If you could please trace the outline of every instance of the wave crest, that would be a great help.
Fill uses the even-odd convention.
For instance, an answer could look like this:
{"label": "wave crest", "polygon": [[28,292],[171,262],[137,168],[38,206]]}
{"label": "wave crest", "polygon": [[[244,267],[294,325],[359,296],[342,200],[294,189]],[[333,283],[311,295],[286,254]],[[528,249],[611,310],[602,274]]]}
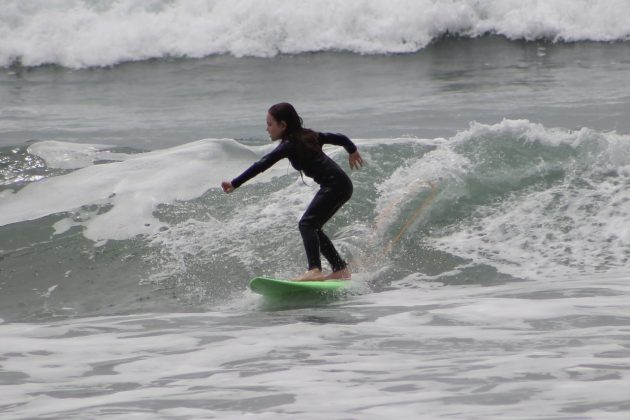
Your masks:
{"label": "wave crest", "polygon": [[289,0],[270,0],[262,3],[252,0],[196,0],[178,1],[156,0],[148,1],[126,0],[60,0],[45,2],[22,0],[6,0],[0,17],[0,66],[55,64],[72,68],[107,66],[123,62],[168,57],[185,57],[196,58],[219,54],[268,57],[283,53],[291,54],[322,51],[343,51],[364,54],[413,53],[447,34],[468,37],[496,34],[515,40],[551,40],[555,42],[598,41],[625,41],[630,39],[630,4],[623,0],[568,0],[523,2],[515,0],[367,0],[348,2],[332,0],[311,0],[300,3],[299,7]]}

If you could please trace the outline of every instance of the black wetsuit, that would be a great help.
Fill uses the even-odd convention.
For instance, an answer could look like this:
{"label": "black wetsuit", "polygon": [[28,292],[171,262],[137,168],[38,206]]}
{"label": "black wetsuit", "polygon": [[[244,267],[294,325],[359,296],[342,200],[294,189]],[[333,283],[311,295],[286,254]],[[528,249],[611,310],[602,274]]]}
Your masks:
{"label": "black wetsuit", "polygon": [[[288,158],[294,168],[301,171],[319,184],[320,188],[300,220],[299,225],[308,261],[308,269],[321,268],[320,251],[329,262],[334,272],[346,268],[346,262],[341,258],[330,240],[322,231],[322,227],[351,196],[353,191],[353,186],[350,179],[340,166],[323,152],[311,152],[300,158],[297,147],[292,141],[282,140],[280,144],[271,152],[263,157],[240,175],[232,181],[232,187],[237,188],[251,178],[268,169],[283,158]],[[341,146],[349,153],[354,153],[357,149],[353,142],[347,137],[341,134],[323,133],[318,133],[319,144],[329,144]]]}

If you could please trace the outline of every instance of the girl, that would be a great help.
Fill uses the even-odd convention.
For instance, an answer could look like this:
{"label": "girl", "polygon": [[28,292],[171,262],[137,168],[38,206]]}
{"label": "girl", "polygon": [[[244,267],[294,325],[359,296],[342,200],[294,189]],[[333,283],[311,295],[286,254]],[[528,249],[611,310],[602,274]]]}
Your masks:
{"label": "girl", "polygon": [[[351,273],[345,261],[341,258],[330,240],[322,230],[323,226],[352,195],[353,187],[351,180],[339,166],[321,150],[324,143],[343,146],[349,154],[349,165],[351,169],[357,169],[363,165],[363,160],[353,142],[342,134],[319,133],[302,127],[303,121],[290,103],[279,103],[270,108],[267,115],[267,129],[272,141],[280,140],[279,145],[271,152],[263,157],[231,182],[223,181],[222,188],[226,193],[230,193],[250,179],[268,169],[281,159],[287,158],[295,169],[312,178],[319,184],[320,188],[300,220],[298,225],[303,241],[308,262],[308,271],[294,280],[303,281],[334,279],[350,279]],[[320,251],[332,266],[332,273],[326,276],[321,271]]]}

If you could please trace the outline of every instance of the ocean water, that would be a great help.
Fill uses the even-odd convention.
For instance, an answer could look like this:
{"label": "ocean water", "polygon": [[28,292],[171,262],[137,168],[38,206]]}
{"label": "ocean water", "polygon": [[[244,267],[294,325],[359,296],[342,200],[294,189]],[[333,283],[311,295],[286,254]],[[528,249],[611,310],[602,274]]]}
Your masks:
{"label": "ocean water", "polygon": [[[401,418],[514,419],[626,419],[630,414],[630,222],[630,20],[630,4],[621,0],[489,1],[306,1],[297,6],[287,0],[253,1],[5,0],[0,11],[0,416],[4,419],[162,418],[361,419]],[[352,174],[355,195],[325,227],[354,270],[351,293],[335,301],[269,303],[246,289],[250,277],[262,274],[286,278],[304,271],[305,260],[296,224],[317,188],[283,161],[228,196],[219,187],[273,148],[265,131],[266,108],[280,100],[294,103],[309,128],[346,134],[356,142],[367,164]],[[345,150],[327,146],[326,152],[347,169]]]}

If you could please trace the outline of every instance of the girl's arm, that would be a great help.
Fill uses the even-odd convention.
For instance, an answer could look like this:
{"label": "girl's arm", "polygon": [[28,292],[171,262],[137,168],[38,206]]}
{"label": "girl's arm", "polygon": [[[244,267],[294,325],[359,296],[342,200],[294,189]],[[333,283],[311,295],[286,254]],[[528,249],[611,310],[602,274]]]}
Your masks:
{"label": "girl's arm", "polygon": [[230,181],[223,181],[221,185],[225,193],[230,193],[243,184],[257,175],[265,171],[283,158],[288,157],[287,150],[287,143],[281,143],[278,147],[268,154],[264,156],[258,161],[253,164],[239,176]]}
{"label": "girl's arm", "polygon": [[351,169],[359,169],[363,164],[363,160],[357,149],[356,145],[346,136],[341,134],[327,133],[319,133],[319,138],[320,144],[331,144],[344,147],[344,148],[349,154],[349,165]]}

